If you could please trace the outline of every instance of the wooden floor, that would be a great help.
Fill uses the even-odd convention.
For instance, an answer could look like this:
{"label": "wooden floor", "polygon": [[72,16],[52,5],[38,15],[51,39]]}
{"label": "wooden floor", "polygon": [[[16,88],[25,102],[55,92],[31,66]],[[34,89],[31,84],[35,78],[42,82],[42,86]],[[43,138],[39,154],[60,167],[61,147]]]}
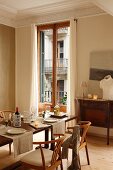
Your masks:
{"label": "wooden floor", "polygon": [[85,157],[85,153],[82,149],[82,153],[81,151],[80,155],[82,167],[82,170],[113,170],[113,140],[110,140],[110,146],[106,145],[106,139],[97,137],[93,137],[91,135],[88,139],[88,145],[90,160],[90,166],[87,165],[87,162],[85,158],[87,157]]}
{"label": "wooden floor", "polygon": [[[88,145],[90,160],[90,165],[87,165],[87,159],[86,161],[85,151],[84,149],[80,152],[80,156],[81,160],[82,170],[113,170],[113,140],[110,140],[110,144],[108,147],[106,144],[106,139],[97,137],[89,136],[88,139]],[[8,153],[8,146],[5,146],[0,148],[0,170],[16,161],[20,159],[20,156],[14,159],[13,154],[9,156]],[[68,163],[67,160],[63,160],[63,162],[64,170],[67,170],[67,168],[71,161],[71,149],[70,151]]]}

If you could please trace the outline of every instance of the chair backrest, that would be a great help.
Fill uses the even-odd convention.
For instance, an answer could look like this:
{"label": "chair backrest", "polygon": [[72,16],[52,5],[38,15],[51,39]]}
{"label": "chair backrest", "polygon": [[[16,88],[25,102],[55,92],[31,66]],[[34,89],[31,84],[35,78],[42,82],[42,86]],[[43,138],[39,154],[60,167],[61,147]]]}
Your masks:
{"label": "chair backrest", "polygon": [[81,121],[77,123],[80,125],[80,137],[81,135],[80,145],[82,145],[86,140],[86,135],[91,124],[91,122],[89,121]]}
{"label": "chair backrest", "polygon": [[62,137],[61,137],[55,140],[56,141],[55,144],[54,150],[52,155],[51,164],[51,165],[55,164],[55,163],[58,159],[59,157],[61,160],[62,155],[61,157],[61,146],[65,138],[65,136],[64,136]]}
{"label": "chair backrest", "polygon": [[2,110],[4,111],[0,111],[0,117],[4,119],[11,120],[12,116],[14,112],[15,111],[7,110]]}
{"label": "chair backrest", "polygon": [[[54,140],[43,142],[33,142],[33,144],[39,144],[40,148],[39,146],[41,153],[42,160],[42,164],[43,170],[47,169],[46,168],[45,159],[44,153],[42,148],[42,144],[46,144],[49,143],[47,144],[53,143],[54,144],[54,148],[51,159],[51,165],[47,168],[48,170],[51,169],[52,170],[53,169],[62,163],[61,158],[62,160],[61,151],[61,146],[65,138],[65,135],[60,135],[62,134],[56,136],[59,138]],[[61,136],[63,137],[60,137]]]}

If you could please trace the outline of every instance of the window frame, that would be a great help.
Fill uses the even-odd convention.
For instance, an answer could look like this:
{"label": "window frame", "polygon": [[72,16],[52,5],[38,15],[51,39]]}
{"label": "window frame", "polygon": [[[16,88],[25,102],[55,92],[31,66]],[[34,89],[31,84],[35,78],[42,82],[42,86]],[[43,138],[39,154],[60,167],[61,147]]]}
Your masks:
{"label": "window frame", "polygon": [[49,29],[52,29],[53,31],[53,45],[52,49],[53,47],[52,63],[52,69],[53,67],[52,73],[52,77],[53,81],[52,86],[52,99],[51,103],[48,103],[52,106],[50,107],[54,107],[56,105],[57,97],[57,82],[56,73],[57,75],[56,71],[57,65],[56,66],[57,56],[57,31],[59,28],[68,27],[70,26],[70,22],[68,21],[66,21],[64,22],[50,24],[42,25],[37,26],[37,36],[38,42],[37,40],[38,44],[37,46],[38,50],[38,88],[39,86],[38,93],[39,91],[38,99],[39,103],[41,103],[40,100],[40,94],[41,96],[40,91],[40,66],[41,68],[40,62],[41,58],[40,51],[41,47],[40,40],[41,31]]}

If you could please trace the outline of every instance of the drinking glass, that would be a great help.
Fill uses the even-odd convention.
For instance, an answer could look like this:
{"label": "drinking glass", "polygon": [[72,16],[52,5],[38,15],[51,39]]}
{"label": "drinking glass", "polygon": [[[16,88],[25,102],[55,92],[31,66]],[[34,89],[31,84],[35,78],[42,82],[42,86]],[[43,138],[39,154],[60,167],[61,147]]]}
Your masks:
{"label": "drinking glass", "polygon": [[5,126],[9,126],[7,125],[12,123],[11,122],[12,117],[11,113],[8,113],[4,114],[4,120]]}
{"label": "drinking glass", "polygon": [[23,119],[24,123],[31,123],[31,118],[32,120],[31,113],[28,111],[24,111],[23,114]]}
{"label": "drinking glass", "polygon": [[34,106],[32,106],[31,109],[31,118],[32,120],[30,121],[35,121],[35,120],[37,116],[37,108]]}
{"label": "drinking glass", "polygon": [[48,104],[46,107],[46,113],[49,114],[51,110],[51,108]]}
{"label": "drinking glass", "polygon": [[2,122],[4,120],[4,116],[2,112],[0,112],[0,122]]}

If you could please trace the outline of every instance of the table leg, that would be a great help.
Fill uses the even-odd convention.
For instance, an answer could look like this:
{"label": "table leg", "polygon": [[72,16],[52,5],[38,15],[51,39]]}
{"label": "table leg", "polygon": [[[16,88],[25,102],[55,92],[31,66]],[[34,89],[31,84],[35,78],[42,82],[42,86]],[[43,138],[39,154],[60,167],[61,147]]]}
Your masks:
{"label": "table leg", "polygon": [[[45,141],[48,141],[49,139],[49,129],[46,129],[45,132]],[[50,146],[47,144],[45,144],[45,148],[48,148]]]}
{"label": "table leg", "polygon": [[[51,129],[51,140],[54,140],[55,138],[53,135],[53,126]],[[55,144],[53,143],[51,143],[51,150],[54,150]]]}
{"label": "table leg", "polygon": [[107,127],[107,145],[109,145],[109,129],[111,128]]}

